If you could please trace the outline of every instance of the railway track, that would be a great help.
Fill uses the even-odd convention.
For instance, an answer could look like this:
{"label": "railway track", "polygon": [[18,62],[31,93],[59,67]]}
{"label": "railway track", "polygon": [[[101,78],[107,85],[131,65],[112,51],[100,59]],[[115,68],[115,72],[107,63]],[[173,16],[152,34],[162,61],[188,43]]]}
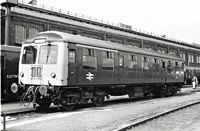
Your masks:
{"label": "railway track", "polygon": [[[134,118],[134,120],[129,120],[131,121],[135,122],[134,123],[127,126],[118,127],[117,129],[120,130],[128,130],[143,124],[146,122],[147,122],[165,115],[187,107],[197,104],[199,104],[200,102],[197,98],[195,101],[197,102],[194,102],[194,99],[191,99],[191,101],[188,101],[189,104],[186,105],[184,103],[186,103],[188,102],[186,100],[183,104],[185,105],[184,106],[180,105],[174,106],[178,108],[172,110],[168,109],[168,111],[162,111],[163,113],[158,114],[160,111],[159,110],[153,113],[158,115],[151,116],[153,115],[151,114],[150,114],[147,116],[142,117],[142,115],[137,116],[140,118]],[[16,118],[15,122],[16,121],[21,120],[25,118],[32,117],[40,117],[41,115],[46,116],[44,115],[58,112],[58,109],[55,107],[51,108],[50,107],[48,111],[44,112],[42,112],[38,110],[32,110],[32,105],[29,110],[25,111],[16,112],[10,113],[5,115],[10,116]],[[110,107],[107,105],[114,106],[119,104],[117,103],[128,103],[126,104],[132,103],[133,100],[126,98],[122,98],[124,99],[115,99],[117,100],[112,99],[110,102],[110,100],[106,102],[105,101],[105,106]],[[150,98],[142,100],[140,99],[135,101],[140,103],[137,104],[141,104],[150,103],[154,101],[154,100],[159,101],[159,98],[153,99]],[[188,95],[191,93],[189,92],[182,93],[184,94],[180,94],[174,97],[174,99],[178,97],[185,96],[183,95]],[[86,107],[87,108],[93,107],[92,103],[88,104],[83,107],[78,107],[78,110]],[[170,99],[167,97],[165,98],[161,98],[161,100]],[[173,108],[175,107],[173,106],[172,106]],[[18,105],[19,107],[19,104]],[[178,106],[180,107],[177,107]]]}
{"label": "railway track", "polygon": [[[43,117],[43,118],[47,116],[54,115],[57,113],[57,108],[54,108],[52,112],[49,109],[48,113],[44,112],[37,112],[37,110],[34,114],[33,112],[27,113],[20,113],[20,114],[16,116],[12,116],[17,120],[9,121],[6,126],[10,129],[10,125],[12,125],[12,123],[19,123],[20,121],[23,122],[24,120],[28,120],[30,118],[38,118]],[[186,101],[186,99],[185,98],[185,102],[178,104],[174,104],[169,107],[171,107],[176,108],[174,107],[180,106],[185,107],[189,105],[194,105],[199,103],[199,99],[190,99],[190,101]],[[157,106],[161,108],[160,109],[156,108],[159,110],[154,110],[154,111],[150,108],[151,111],[146,115],[145,114],[147,113],[144,113],[145,118],[150,117],[148,118],[153,117],[152,114],[152,113],[157,114],[162,111],[163,113],[165,109],[170,110],[170,108],[164,108],[169,106],[168,105],[166,106]],[[115,109],[115,105],[120,108],[121,107],[116,105],[119,105],[114,102],[113,104],[112,102],[107,104],[111,105],[111,108],[109,106],[103,107],[98,108],[101,109],[107,109],[107,108],[111,109],[111,113],[112,112],[115,111],[112,109]],[[129,119],[129,121],[133,121],[133,118],[135,122],[142,119],[144,120],[143,114],[142,111],[140,115],[135,115],[138,117],[132,117],[132,119]],[[141,102],[137,102],[135,106],[140,105],[142,106],[148,104],[148,103],[152,104],[154,102],[151,98],[150,102],[147,100]],[[96,110],[95,106],[94,109],[85,109],[78,111],[79,112],[85,111],[88,112],[93,111],[94,114],[95,112],[98,114],[98,110],[97,113]],[[134,107],[134,105],[128,102],[128,103],[124,105],[125,106],[130,107],[130,106]],[[165,98],[160,98],[162,99],[156,99],[157,102],[159,100],[164,101],[162,100],[166,101]],[[148,124],[144,124],[140,123],[141,127],[142,127]],[[108,128],[111,129],[123,129],[117,126],[119,128]],[[134,111],[138,110],[137,109],[135,110],[128,110],[128,112]],[[139,127],[136,127],[136,129],[140,129],[140,125]],[[118,122],[122,124],[116,124],[119,125],[124,124],[120,122]],[[74,128],[73,125],[71,129],[74,129],[77,125]],[[175,98],[176,98],[175,96],[174,99],[173,100],[177,101]],[[181,108],[177,108],[175,109],[179,110]],[[117,103],[120,102],[122,101],[117,101]],[[157,104],[159,105],[158,103],[154,103],[157,105]],[[184,104],[186,106],[181,106]],[[122,114],[123,117],[123,112],[121,112]],[[89,108],[90,108],[89,104],[87,107],[89,106]],[[121,109],[124,109],[124,107],[122,106],[123,108]],[[84,112],[82,115],[84,116]],[[98,129],[100,128],[96,128],[94,129]],[[126,102],[125,100],[123,103]],[[127,129],[124,130],[128,130],[128,127]],[[134,130],[135,128],[131,129]],[[114,119],[110,120],[113,121],[113,120]],[[150,122],[151,123],[155,121]],[[102,126],[101,123],[100,126]],[[196,102],[193,101],[195,100]],[[104,112],[107,113],[109,112]],[[115,119],[118,120],[120,119]],[[182,99],[184,99],[183,97]],[[50,109],[52,109],[51,107]],[[67,112],[66,114],[68,114]],[[131,116],[131,114],[129,115]],[[163,116],[162,118],[164,118]],[[110,125],[111,123],[108,125]],[[188,103],[190,104],[187,104]],[[92,104],[91,105],[92,107]],[[76,119],[75,120],[76,122]],[[148,123],[149,125],[149,122]]]}
{"label": "railway track", "polygon": [[167,111],[163,112],[159,114],[154,115],[147,118],[142,119],[133,123],[129,125],[127,125],[123,127],[122,128],[117,130],[118,131],[125,131],[130,130],[134,128],[142,125],[153,120],[157,119],[166,115],[168,115],[177,111],[183,110],[184,109],[195,105],[200,104],[200,101],[195,101],[197,102],[190,103],[186,105],[181,106]]}

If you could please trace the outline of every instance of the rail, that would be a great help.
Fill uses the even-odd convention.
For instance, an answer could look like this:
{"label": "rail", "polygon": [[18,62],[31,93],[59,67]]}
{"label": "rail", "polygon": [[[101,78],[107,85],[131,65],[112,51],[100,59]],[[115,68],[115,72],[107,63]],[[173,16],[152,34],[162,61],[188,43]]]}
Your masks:
{"label": "rail", "polygon": [[192,44],[185,41],[180,40],[166,36],[167,35],[161,35],[154,33],[138,29],[134,28],[132,28],[132,26],[120,23],[111,22],[106,20],[101,19],[92,17],[85,15],[69,11],[68,11],[61,9],[49,6],[48,6],[41,4],[29,4],[30,2],[30,0],[18,0],[19,5],[20,4],[23,4],[34,8],[34,7],[44,10],[53,12],[58,13],[62,16],[63,15],[71,16],[77,18],[89,21],[91,21],[99,23],[104,24],[115,27],[122,28],[120,29],[130,30],[138,33],[147,35],[163,39],[167,40],[191,45]]}

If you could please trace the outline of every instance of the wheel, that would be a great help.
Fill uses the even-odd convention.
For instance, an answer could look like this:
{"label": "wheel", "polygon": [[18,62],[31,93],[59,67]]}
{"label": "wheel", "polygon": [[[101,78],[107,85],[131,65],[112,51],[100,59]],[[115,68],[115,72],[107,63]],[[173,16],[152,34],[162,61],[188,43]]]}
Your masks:
{"label": "wheel", "polygon": [[75,97],[73,97],[73,93],[69,91],[68,92],[64,92],[61,97],[61,101],[62,109],[68,111],[72,111],[75,107],[76,103],[73,101],[75,101]]}
{"label": "wheel", "polygon": [[39,104],[39,109],[42,110],[46,110],[50,107],[51,103],[51,100],[47,98],[43,98],[45,99],[41,99],[37,101],[38,106]]}
{"label": "wheel", "polygon": [[104,96],[96,96],[92,99],[94,106],[98,107],[102,105],[104,101],[105,97],[104,99]]}

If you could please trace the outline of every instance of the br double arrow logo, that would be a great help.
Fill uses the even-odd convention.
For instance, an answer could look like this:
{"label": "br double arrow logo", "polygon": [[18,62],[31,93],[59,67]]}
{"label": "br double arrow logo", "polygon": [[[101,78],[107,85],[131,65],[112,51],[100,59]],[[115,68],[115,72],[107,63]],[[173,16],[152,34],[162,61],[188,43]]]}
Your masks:
{"label": "br double arrow logo", "polygon": [[90,80],[91,82],[93,78],[94,80],[94,74],[93,74],[89,72],[86,74],[86,79]]}

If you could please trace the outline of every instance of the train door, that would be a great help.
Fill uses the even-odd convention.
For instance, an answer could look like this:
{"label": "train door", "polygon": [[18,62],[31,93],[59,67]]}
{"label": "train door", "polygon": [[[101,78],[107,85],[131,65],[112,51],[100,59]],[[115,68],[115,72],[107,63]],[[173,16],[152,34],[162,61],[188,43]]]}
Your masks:
{"label": "train door", "polygon": [[94,48],[87,47],[80,45],[78,45],[77,48],[77,57],[78,55],[77,60],[77,84],[82,85],[87,85],[96,84],[97,79],[98,81],[97,74],[97,50]]}
{"label": "train door", "polygon": [[68,69],[68,85],[76,85],[77,83],[77,68],[76,70],[77,66],[77,62],[76,53],[76,48],[75,44],[69,44],[68,55],[68,62],[69,60]]}
{"label": "train door", "polygon": [[118,78],[119,84],[123,84],[125,82],[124,79],[125,81],[124,76],[125,78],[124,64],[125,60],[123,59],[125,59],[123,55],[124,54],[119,53],[118,60],[119,60],[118,63],[119,61],[118,68]]}
{"label": "train door", "polygon": [[[111,83],[113,84],[118,82],[117,80],[117,73],[114,78],[114,74],[116,71],[115,72],[115,67],[118,68],[115,65],[117,57],[117,53],[112,51],[107,50],[103,50],[101,51],[101,55],[102,59],[101,57],[102,62],[101,65],[102,65],[101,72],[102,80],[101,78],[101,83],[107,84],[111,84]],[[115,77],[116,79],[114,79]]]}
{"label": "train door", "polygon": [[166,66],[166,61],[165,60],[161,60],[161,73],[160,77],[162,82],[165,83],[166,83],[167,79],[167,75]]}

